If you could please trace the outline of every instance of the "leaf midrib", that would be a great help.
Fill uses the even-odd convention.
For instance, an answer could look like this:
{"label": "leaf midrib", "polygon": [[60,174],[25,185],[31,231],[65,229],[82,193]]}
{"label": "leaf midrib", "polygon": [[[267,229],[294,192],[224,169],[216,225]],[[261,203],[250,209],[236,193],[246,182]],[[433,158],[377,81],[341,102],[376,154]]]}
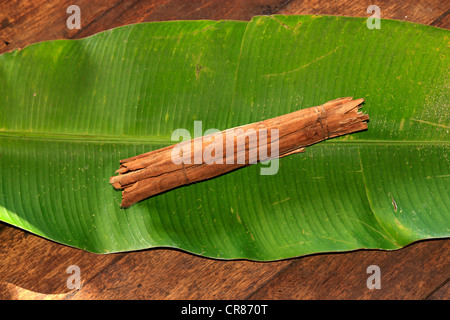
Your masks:
{"label": "leaf midrib", "polygon": [[[177,143],[177,141],[173,141],[169,136],[156,136],[152,135],[146,136],[123,136],[111,135],[107,136],[103,135],[61,133],[55,134],[55,133],[16,131],[0,131],[0,138],[6,138],[32,140],[41,140],[59,142],[70,141],[70,142],[93,143],[129,144],[144,144],[169,145]],[[443,145],[450,144],[450,141],[428,140],[394,140],[372,139],[331,139],[322,143],[345,145],[345,144],[354,145],[362,144],[365,145],[369,144],[380,145]]]}

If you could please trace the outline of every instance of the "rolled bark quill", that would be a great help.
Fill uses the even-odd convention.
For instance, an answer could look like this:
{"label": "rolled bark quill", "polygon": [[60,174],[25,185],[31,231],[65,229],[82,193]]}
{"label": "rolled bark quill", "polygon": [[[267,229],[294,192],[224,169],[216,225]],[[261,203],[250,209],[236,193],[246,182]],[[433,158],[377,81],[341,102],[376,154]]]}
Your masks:
{"label": "rolled bark quill", "polygon": [[304,148],[324,140],[367,129],[368,116],[359,111],[364,100],[346,97],[333,100],[319,106],[300,110],[284,115],[258,122],[226,130],[190,140],[120,161],[120,168],[116,171],[117,175],[110,178],[110,183],[117,189],[122,189],[122,207],[128,207],[137,202],[175,188],[215,177],[239,168],[255,163],[283,157],[295,153],[304,152]]}

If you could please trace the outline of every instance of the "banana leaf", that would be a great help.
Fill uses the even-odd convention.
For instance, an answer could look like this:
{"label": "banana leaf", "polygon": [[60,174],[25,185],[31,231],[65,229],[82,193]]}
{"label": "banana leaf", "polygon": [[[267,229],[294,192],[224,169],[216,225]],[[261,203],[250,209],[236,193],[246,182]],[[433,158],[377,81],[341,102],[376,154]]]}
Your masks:
{"label": "banana leaf", "polygon": [[[449,84],[449,31],[419,24],[383,19],[379,29],[369,29],[364,18],[324,16],[275,16],[257,16],[250,21],[178,21],[143,23],[111,29],[80,40],[57,40],[33,44],[25,48],[0,55],[0,220],[56,242],[96,253],[122,252],[157,247],[173,247],[203,256],[224,259],[276,260],[322,252],[348,251],[362,248],[392,250],[423,239],[448,237],[450,233]],[[176,189],[140,202],[127,209],[120,209],[121,194],[108,183],[122,159],[177,143],[171,139],[172,132],[181,127],[194,133],[194,121],[202,121],[203,130],[214,128],[220,130],[259,121],[347,96],[366,99],[362,110],[370,116],[369,130],[329,140],[307,148],[305,153],[282,158],[276,175],[260,175],[261,163],[203,182]]]}

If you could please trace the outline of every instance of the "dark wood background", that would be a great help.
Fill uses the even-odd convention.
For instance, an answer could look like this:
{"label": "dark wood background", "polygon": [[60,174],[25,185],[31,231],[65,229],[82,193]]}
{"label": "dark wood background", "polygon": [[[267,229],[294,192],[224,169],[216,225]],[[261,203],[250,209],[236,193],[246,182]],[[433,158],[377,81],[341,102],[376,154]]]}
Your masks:
{"label": "dark wood background", "polygon": [[[449,255],[450,243],[448,239],[421,241],[395,251],[361,250],[343,253],[319,254],[273,262],[229,261],[217,260],[196,256],[176,249],[152,249],[128,253],[97,255],[55,243],[0,222],[0,299],[448,299],[450,295],[450,263]],[[250,20],[253,15],[282,14],[324,14],[368,17],[367,7],[372,4],[380,6],[382,18],[405,20],[450,29],[450,0],[361,1],[277,0],[209,0],[162,0],[148,1],[126,0],[96,1],[90,0],[73,1],[53,0],[0,0],[0,53],[45,40],[82,38],[113,27],[139,22],[186,19],[223,19]],[[81,30],[67,30],[67,7],[74,4],[81,8]],[[379,265],[381,272],[381,289],[368,290],[366,283],[369,276],[366,272],[369,265]],[[66,282],[69,276],[66,272],[70,265],[79,265],[81,273],[81,289],[68,290]]]}

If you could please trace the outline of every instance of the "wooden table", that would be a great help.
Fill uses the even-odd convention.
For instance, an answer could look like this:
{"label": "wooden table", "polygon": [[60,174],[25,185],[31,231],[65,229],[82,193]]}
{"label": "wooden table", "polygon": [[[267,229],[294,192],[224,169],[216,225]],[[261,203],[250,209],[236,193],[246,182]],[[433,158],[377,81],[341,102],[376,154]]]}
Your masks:
{"label": "wooden table", "polygon": [[[361,250],[343,253],[319,254],[273,262],[229,261],[215,260],[197,256],[176,249],[152,249],[128,253],[97,255],[55,243],[0,222],[0,299],[291,299],[448,299],[450,295],[450,263],[449,255],[450,243],[448,239],[422,241],[395,251]],[[382,18],[405,20],[450,29],[450,1],[426,0],[397,1],[393,0],[376,1],[260,0],[221,0],[201,1],[164,0],[148,1],[126,0],[100,1],[96,0],[69,1],[57,0],[1,0],[0,5],[0,53],[44,40],[81,38],[113,27],[146,21],[188,19],[226,19],[249,20],[253,15],[270,14],[326,14],[368,17],[367,7],[372,4],[380,6]],[[80,30],[68,30],[66,26],[67,6],[77,4],[82,12]],[[381,289],[367,289],[367,268],[371,265],[379,265],[381,273]],[[81,288],[69,290],[67,286],[67,268],[71,265],[79,266],[81,274]]]}

